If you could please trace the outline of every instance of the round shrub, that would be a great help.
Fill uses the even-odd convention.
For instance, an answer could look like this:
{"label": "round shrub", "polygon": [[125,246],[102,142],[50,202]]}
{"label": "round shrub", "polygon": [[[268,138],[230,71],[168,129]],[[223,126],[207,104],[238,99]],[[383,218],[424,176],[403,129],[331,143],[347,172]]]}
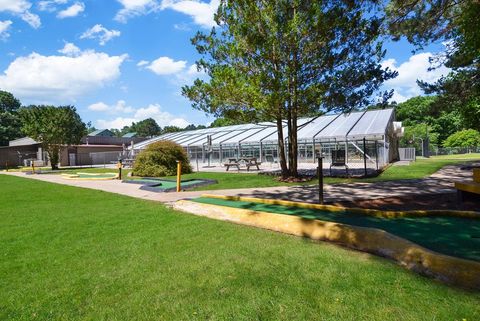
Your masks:
{"label": "round shrub", "polygon": [[456,132],[451,135],[444,141],[443,145],[446,147],[465,147],[467,148],[480,146],[480,133],[473,129],[467,129],[469,130],[464,130]]}
{"label": "round shrub", "polygon": [[192,171],[187,154],[181,146],[171,141],[160,141],[151,144],[137,156],[133,167],[133,175],[137,176],[154,177],[172,176],[176,175],[177,169],[177,160],[182,162],[182,173],[191,173]]}

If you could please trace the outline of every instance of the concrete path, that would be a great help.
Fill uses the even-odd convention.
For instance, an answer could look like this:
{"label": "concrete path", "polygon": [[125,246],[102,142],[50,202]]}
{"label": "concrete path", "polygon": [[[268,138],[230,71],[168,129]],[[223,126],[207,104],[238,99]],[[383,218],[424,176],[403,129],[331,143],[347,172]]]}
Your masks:
{"label": "concrete path", "polygon": [[[318,199],[318,186],[289,186],[260,188],[186,192],[176,193],[159,193],[140,190],[140,185],[123,183],[117,180],[100,180],[96,181],[80,180],[67,180],[58,175],[28,175],[16,172],[0,172],[2,174],[40,180],[48,182],[93,189],[125,195],[138,198],[166,203],[172,203],[182,199],[188,199],[195,198],[207,193],[221,195],[254,197],[289,200],[316,203]],[[324,190],[325,202],[351,201],[356,200],[417,195],[419,198],[423,194],[454,193],[453,181],[471,177],[472,173],[471,166],[480,166],[480,163],[471,163],[467,166],[461,165],[447,166],[426,179],[405,180],[371,183],[351,183],[326,185]]]}

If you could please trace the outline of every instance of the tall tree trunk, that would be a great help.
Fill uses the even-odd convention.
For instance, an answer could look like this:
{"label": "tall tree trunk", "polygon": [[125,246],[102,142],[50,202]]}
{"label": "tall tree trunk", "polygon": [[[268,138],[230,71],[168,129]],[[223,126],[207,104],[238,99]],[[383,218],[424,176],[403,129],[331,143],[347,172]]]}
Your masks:
{"label": "tall tree trunk", "polygon": [[286,157],[285,152],[284,138],[283,131],[283,126],[281,114],[277,117],[276,123],[277,125],[278,151],[278,152],[280,160],[281,174],[282,178],[286,178],[289,176]]}
{"label": "tall tree trunk", "polygon": [[54,170],[58,169],[59,157],[59,147],[56,145],[48,145],[44,147],[47,151],[48,156],[50,160],[51,169]]}
{"label": "tall tree trunk", "polygon": [[293,177],[297,178],[298,176],[298,143],[297,134],[298,128],[297,119],[298,115],[297,114],[296,107],[294,104],[292,112],[292,119],[291,123],[292,123],[291,127],[292,127],[291,131],[289,133],[289,144],[291,145],[292,161],[291,165],[290,166],[290,175]]}

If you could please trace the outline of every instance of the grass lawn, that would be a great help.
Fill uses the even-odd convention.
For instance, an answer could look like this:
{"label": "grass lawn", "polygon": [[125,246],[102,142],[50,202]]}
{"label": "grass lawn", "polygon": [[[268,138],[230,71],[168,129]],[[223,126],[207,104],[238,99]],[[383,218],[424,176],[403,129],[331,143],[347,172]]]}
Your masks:
{"label": "grass lawn", "polygon": [[103,192],[47,183],[39,181],[0,175],[0,320],[314,320],[480,320],[480,295],[448,287],[412,273],[386,260],[324,243],[317,243],[295,237],[176,212],[160,204]]}
{"label": "grass lawn", "polygon": [[377,181],[424,178],[434,173],[443,167],[448,165],[464,163],[470,161],[480,161],[480,154],[476,153],[476,154],[451,155],[439,156],[435,156],[428,158],[419,158],[408,166],[391,166],[385,170],[382,174],[374,178],[362,180],[363,181],[370,181],[372,182]]}

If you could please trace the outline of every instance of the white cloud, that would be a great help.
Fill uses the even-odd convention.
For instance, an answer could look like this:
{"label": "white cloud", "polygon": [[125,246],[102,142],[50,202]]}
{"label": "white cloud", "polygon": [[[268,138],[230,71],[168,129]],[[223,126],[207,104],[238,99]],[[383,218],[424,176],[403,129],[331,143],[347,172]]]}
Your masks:
{"label": "white cloud", "polygon": [[176,118],[172,120],[171,120],[169,124],[171,126],[175,126],[180,128],[184,128],[188,126],[190,123],[186,120],[182,118]]}
{"label": "white cloud", "polygon": [[[0,88],[11,92],[21,99],[37,102],[48,103],[63,103],[75,101],[78,97],[102,87],[121,76],[120,67],[128,55],[115,56],[93,51],[82,51],[74,56],[68,55],[60,55],[44,56],[34,52],[27,56],[15,58],[0,77]],[[69,52],[68,47],[74,51],[74,47],[68,46],[66,52]]]}
{"label": "white cloud", "polygon": [[399,65],[395,59],[387,59],[382,62],[383,68],[387,67],[398,72],[398,76],[396,78],[389,80],[384,83],[385,88],[395,90],[394,96],[390,99],[399,103],[415,96],[421,95],[422,91],[415,81],[420,80],[428,82],[433,82],[439,79],[442,75],[446,75],[449,73],[450,69],[444,66],[438,68],[431,71],[428,70],[430,66],[429,58],[433,57],[433,53],[428,52],[412,55],[409,60]]}
{"label": "white cloud", "polygon": [[4,21],[0,21],[0,39],[3,40],[7,39],[10,35],[8,31],[8,30],[12,24],[12,21],[8,20]]}
{"label": "white cloud", "polygon": [[96,25],[84,32],[80,37],[80,39],[94,39],[98,40],[100,45],[104,45],[109,41],[112,39],[121,35],[121,32],[117,30],[109,30],[101,25],[102,24],[96,24]]}
{"label": "white cloud", "polygon": [[75,45],[72,43],[65,43],[65,47],[57,51],[67,56],[78,56],[81,52],[80,48],[79,48]]}
{"label": "white cloud", "polygon": [[137,65],[138,67],[142,67],[148,65],[149,63],[149,61],[143,60],[142,60],[138,62]]}
{"label": "white cloud", "polygon": [[69,7],[63,10],[58,12],[57,17],[58,18],[62,19],[64,18],[75,17],[85,10],[85,6],[84,3],[80,2],[77,2],[75,3]]}
{"label": "white cloud", "polygon": [[[194,23],[203,27],[209,28],[215,25],[214,19],[214,14],[217,10],[220,2],[220,0],[210,0],[210,2],[203,2],[199,0],[116,0],[124,7],[115,15],[115,20],[124,23],[130,18],[151,13],[160,10],[170,9],[182,13],[191,17]],[[188,26],[177,24],[176,23],[175,28],[185,30]]]}
{"label": "white cloud", "polygon": [[[114,119],[108,120],[100,119],[96,121],[95,125],[99,128],[122,128],[125,126],[129,126],[132,122],[136,122],[141,121],[148,118],[153,118],[161,127],[170,126],[175,126],[183,128],[189,125],[190,123],[182,117],[176,116],[168,112],[162,110],[161,106],[158,104],[151,104],[148,106],[143,108],[135,109],[133,117],[118,117]],[[111,107],[106,104],[102,103],[96,103],[96,107],[101,109],[107,106],[107,110]]]}
{"label": "white cloud", "polygon": [[41,21],[39,16],[35,14],[33,14],[28,11],[27,11],[22,14],[21,15],[22,20],[23,20],[29,24],[32,28],[37,29],[41,26]]}
{"label": "white cloud", "polygon": [[174,61],[174,60],[168,57],[160,57],[152,62],[145,67],[158,75],[166,75],[175,74],[183,71],[186,67],[187,62],[182,60],[178,61]]}
{"label": "white cloud", "polygon": [[210,28],[216,25],[214,19],[214,15],[218,8],[220,0],[212,0],[208,3],[203,2],[196,0],[162,0],[162,9],[171,9],[178,12],[185,14],[193,18],[194,23],[201,26],[206,28]]}
{"label": "white cloud", "polygon": [[102,102],[99,102],[92,104],[88,106],[88,109],[92,111],[103,112],[109,110],[109,105],[106,104]]}
{"label": "white cloud", "polygon": [[189,25],[185,23],[180,23],[178,24],[174,24],[174,28],[177,30],[184,31],[190,31],[191,29]]}
{"label": "white cloud", "polygon": [[19,14],[24,12],[31,8],[31,4],[29,1],[23,0],[0,0],[0,12],[3,11],[8,11],[10,12]]}
{"label": "white cloud", "polygon": [[41,21],[39,16],[30,12],[29,10],[32,5],[29,1],[23,0],[0,0],[0,12],[7,12],[12,14],[18,16],[32,27],[36,29],[41,26]]}
{"label": "white cloud", "polygon": [[125,113],[132,113],[135,111],[132,107],[128,106],[124,100],[120,100],[114,105],[108,105],[102,102],[95,103],[89,106],[88,107],[89,110],[99,112],[107,112],[112,114]]}
{"label": "white cloud", "polygon": [[157,10],[160,8],[158,1],[154,0],[117,0],[123,7],[116,15],[114,19],[119,22],[126,23],[129,18],[141,15],[144,15]]}
{"label": "white cloud", "polygon": [[57,5],[65,4],[69,1],[67,0],[45,0],[43,1],[39,1],[37,4],[38,9],[41,11],[53,12],[57,10]]}

